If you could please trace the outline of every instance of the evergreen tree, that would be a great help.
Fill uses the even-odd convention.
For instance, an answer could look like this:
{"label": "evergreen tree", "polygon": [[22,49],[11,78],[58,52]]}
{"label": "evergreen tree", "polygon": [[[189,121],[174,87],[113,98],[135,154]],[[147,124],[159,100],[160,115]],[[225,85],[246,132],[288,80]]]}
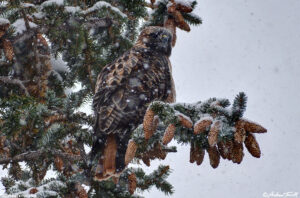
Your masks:
{"label": "evergreen tree", "polygon": [[[94,94],[96,78],[103,67],[122,54],[132,46],[142,28],[151,25],[163,26],[170,29],[174,35],[173,46],[176,42],[176,27],[190,32],[190,25],[199,25],[203,21],[192,12],[197,3],[193,1],[188,2],[172,0],[164,0],[147,2],[143,0],[23,0],[6,1],[0,0],[0,163],[4,169],[8,169],[8,176],[1,179],[7,194],[28,197],[32,196],[41,197],[140,197],[134,192],[147,190],[154,186],[166,194],[171,194],[174,190],[171,184],[165,180],[170,173],[170,166],[161,166],[148,175],[140,168],[128,168],[123,172],[118,181],[114,179],[100,182],[93,180],[93,162],[86,148],[91,146],[92,142],[94,117],[78,111],[79,107],[90,102]],[[190,144],[190,162],[201,165],[206,150],[209,156],[211,166],[216,169],[221,157],[240,164],[244,156],[243,143],[254,157],[260,157],[260,149],[253,133],[262,133],[267,131],[263,127],[242,117],[246,107],[247,98],[244,93],[239,93],[231,106],[227,99],[210,98],[206,101],[193,104],[168,104],[156,101],[150,104],[146,113],[143,124],[134,131],[126,152],[126,163],[141,161],[150,167],[150,161],[157,158],[164,159],[169,152],[176,152],[176,147],[168,147],[167,145],[173,138],[179,143]],[[50,169],[57,173],[50,179],[43,179]],[[73,91],[79,85],[81,90]]]}

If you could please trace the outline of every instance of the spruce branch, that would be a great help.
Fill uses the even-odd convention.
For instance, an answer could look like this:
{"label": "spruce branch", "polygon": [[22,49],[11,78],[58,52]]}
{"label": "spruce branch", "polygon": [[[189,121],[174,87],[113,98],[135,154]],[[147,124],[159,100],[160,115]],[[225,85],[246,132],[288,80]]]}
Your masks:
{"label": "spruce branch", "polygon": [[242,117],[245,110],[246,109],[247,97],[244,92],[241,92],[235,97],[234,102],[232,106],[232,121],[236,121]]}
{"label": "spruce branch", "polygon": [[6,76],[0,76],[0,81],[4,82],[3,83],[16,85],[20,87],[24,92],[26,96],[29,96],[29,94],[26,87],[24,85],[22,81],[18,79],[11,79],[10,77]]}
{"label": "spruce branch", "polygon": [[165,180],[169,175],[171,171],[169,166],[166,166],[160,165],[157,169],[150,174],[148,175],[146,175],[142,169],[136,169],[131,171],[135,173],[135,174],[138,179],[137,182],[137,188],[141,189],[142,190],[146,190],[150,188],[150,187],[154,185],[163,192],[168,195],[172,194],[174,192],[173,187],[172,185]]}
{"label": "spruce branch", "polygon": [[[244,93],[238,93],[231,108],[229,107],[230,102],[226,99],[211,98],[203,102],[199,102],[192,104],[181,103],[175,104],[169,104],[158,101],[152,102],[149,106],[144,118],[144,123],[133,132],[131,141],[135,142],[137,146],[135,157],[137,160],[141,159],[148,167],[151,160],[156,158],[163,159],[167,156],[164,150],[164,146],[173,139],[180,144],[184,143],[191,144],[191,163],[195,162],[199,165],[202,163],[205,151],[208,152],[211,166],[214,168],[218,167],[220,160],[220,155],[229,159],[236,163],[241,163],[243,156],[243,144],[246,138],[251,136],[252,133],[265,133],[267,130],[263,127],[251,121],[245,120],[242,116],[246,108],[246,102],[247,98]],[[252,150],[259,150],[258,142],[254,144],[258,145],[253,149],[249,146],[249,138],[247,140],[247,147],[253,154]],[[153,129],[154,117],[158,116],[159,122],[158,126]],[[233,141],[233,146],[227,144],[228,141]],[[255,156],[258,156],[259,151],[255,151]],[[225,155],[224,150],[229,151],[229,153]],[[250,142],[255,142],[253,137]]]}

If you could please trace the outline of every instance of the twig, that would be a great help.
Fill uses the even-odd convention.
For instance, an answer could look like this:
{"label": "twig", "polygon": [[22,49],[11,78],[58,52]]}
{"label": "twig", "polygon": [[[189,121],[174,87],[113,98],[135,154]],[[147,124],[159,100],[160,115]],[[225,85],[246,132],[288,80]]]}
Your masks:
{"label": "twig", "polygon": [[85,42],[87,46],[84,53],[85,53],[85,57],[86,61],[85,61],[87,68],[86,66],[88,73],[88,75],[92,91],[94,94],[95,88],[95,82],[93,80],[92,73],[92,69],[90,65],[91,60],[90,49],[90,44],[86,30],[84,34],[85,36]]}
{"label": "twig", "polygon": [[[96,18],[90,17],[92,18],[87,19],[87,22],[84,22],[84,26],[87,28],[109,28],[113,23],[112,19],[108,18]],[[83,23],[83,22],[78,19],[79,22]]]}
{"label": "twig", "polygon": [[67,160],[74,161],[81,160],[81,156],[77,155],[70,154],[66,153],[56,150],[46,151],[48,150],[40,150],[36,151],[33,151],[25,153],[20,154],[10,158],[0,158],[0,164],[4,164],[8,163],[26,161],[31,160],[35,160],[44,155],[48,153],[52,154],[52,155],[61,157],[62,158]]}
{"label": "twig", "polygon": [[17,79],[11,79],[10,77],[4,76],[0,76],[0,81],[4,82],[2,83],[11,84],[18,85],[24,92],[26,96],[30,96],[26,88],[21,80]]}
{"label": "twig", "polygon": [[173,148],[173,147],[169,148],[163,148],[162,150],[169,153],[176,153],[177,151],[176,147]]}
{"label": "twig", "polygon": [[82,157],[80,155],[76,155],[63,152],[62,152],[58,150],[53,150],[49,152],[53,154],[52,155],[61,157],[62,158],[67,160],[74,161],[82,160]]}
{"label": "twig", "polygon": [[4,66],[3,67],[11,66],[13,64],[11,62],[1,61],[0,62],[0,67]]}
{"label": "twig", "polygon": [[25,9],[21,9],[21,12],[22,16],[24,19],[26,29],[29,30],[30,28],[29,22],[26,16],[26,14],[24,10]]}
{"label": "twig", "polygon": [[17,155],[11,158],[0,158],[0,164],[5,164],[11,162],[18,162],[22,161],[29,160],[37,159],[42,153],[41,151],[34,151],[32,152],[25,153],[18,155]]}

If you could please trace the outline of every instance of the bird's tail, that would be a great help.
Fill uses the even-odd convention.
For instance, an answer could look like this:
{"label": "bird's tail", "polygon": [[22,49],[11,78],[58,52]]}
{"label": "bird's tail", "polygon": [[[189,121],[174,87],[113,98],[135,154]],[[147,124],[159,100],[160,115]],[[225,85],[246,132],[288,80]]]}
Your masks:
{"label": "bird's tail", "polygon": [[[95,156],[96,158],[96,153],[100,153],[99,159],[97,164],[94,170],[94,180],[102,181],[105,180],[109,179],[111,177],[118,177],[120,174],[125,168],[125,156],[127,145],[127,143],[119,140],[120,139],[113,134],[110,134],[103,138],[99,141],[95,141],[92,150],[92,158],[93,160]],[[125,147],[125,152],[124,150]]]}

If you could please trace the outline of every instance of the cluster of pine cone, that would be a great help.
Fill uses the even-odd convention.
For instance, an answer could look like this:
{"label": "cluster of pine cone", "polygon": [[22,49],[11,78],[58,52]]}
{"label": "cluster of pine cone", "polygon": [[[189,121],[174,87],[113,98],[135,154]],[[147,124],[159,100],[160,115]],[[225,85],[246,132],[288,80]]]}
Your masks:
{"label": "cluster of pine cone", "polygon": [[196,162],[198,166],[202,163],[204,156],[206,150],[209,156],[210,164],[213,168],[217,168],[219,164],[220,160],[220,155],[223,159],[227,159],[235,163],[241,164],[244,156],[243,148],[243,142],[247,149],[252,156],[258,158],[260,157],[261,153],[260,149],[255,137],[254,133],[264,133],[268,131],[265,128],[253,122],[243,119],[238,120],[235,125],[235,131],[233,139],[229,139],[222,141],[218,141],[218,135],[220,131],[221,122],[217,121],[213,123],[211,119],[203,119],[195,124],[194,129],[194,134],[199,134],[204,133],[209,130],[207,137],[209,146],[206,149],[197,147],[197,145],[191,145],[190,154],[190,162],[192,163]]}
{"label": "cluster of pine cone", "polygon": [[[233,134],[233,138],[224,138],[224,140],[218,140],[219,135],[222,125],[221,121],[214,121],[209,118],[203,118],[194,124],[188,117],[179,114],[177,117],[180,125],[193,130],[194,135],[204,134],[207,138],[208,146],[204,147],[201,147],[194,142],[191,142],[190,155],[190,163],[196,162],[197,165],[202,164],[206,150],[209,156],[210,164],[213,168],[217,168],[220,162],[220,158],[231,160],[232,162],[240,164],[244,156],[244,144],[251,155],[259,159],[261,152],[255,137],[254,133],[264,133],[268,131],[260,125],[245,119],[241,119],[235,122],[235,133]],[[144,117],[143,127],[145,139],[148,140],[155,132],[159,121],[153,110],[148,109]],[[158,141],[152,150],[142,155],[142,159],[145,164],[149,166],[150,164],[150,159],[156,159],[154,158],[164,159],[167,153],[163,151],[162,146]],[[161,143],[166,146],[174,137],[176,128],[175,124],[171,123],[166,127]],[[127,164],[134,158],[138,146],[132,139],[129,143],[126,154],[125,160]]]}
{"label": "cluster of pine cone", "polygon": [[[150,166],[150,160],[157,159],[165,159],[167,152],[163,149],[163,145],[167,145],[173,138],[174,137],[176,128],[174,124],[170,123],[167,127],[162,140],[162,144],[159,142],[155,143],[155,145],[147,152],[142,154],[141,158],[144,163],[148,166]],[[159,118],[155,114],[153,110],[149,109],[148,109],[144,117],[143,127],[144,129],[144,136],[146,140],[149,140],[152,136],[156,130],[159,122]],[[135,156],[138,146],[136,142],[134,140],[130,140],[128,144],[128,145],[125,156],[125,163],[126,165],[130,163],[131,161]],[[183,115],[178,115],[178,119],[181,125],[187,128],[191,128],[193,127],[193,123]]]}

